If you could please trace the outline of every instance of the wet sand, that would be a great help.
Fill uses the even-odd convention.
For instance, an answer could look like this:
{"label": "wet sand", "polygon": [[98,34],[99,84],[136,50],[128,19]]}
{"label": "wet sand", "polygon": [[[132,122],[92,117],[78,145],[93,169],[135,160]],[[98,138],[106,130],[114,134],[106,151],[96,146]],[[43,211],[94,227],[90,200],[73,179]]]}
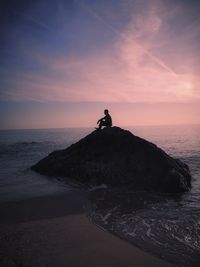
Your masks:
{"label": "wet sand", "polygon": [[58,267],[62,266],[77,267],[134,267],[144,267],[148,266],[161,267],[165,267],[176,266],[157,258],[133,246],[127,242],[107,232],[95,225],[91,223],[86,215],[84,206],[87,205],[87,197],[83,192],[75,191],[64,195],[58,195],[34,198],[33,199],[4,203],[0,203],[0,267],[7,267],[17,266],[24,267]]}

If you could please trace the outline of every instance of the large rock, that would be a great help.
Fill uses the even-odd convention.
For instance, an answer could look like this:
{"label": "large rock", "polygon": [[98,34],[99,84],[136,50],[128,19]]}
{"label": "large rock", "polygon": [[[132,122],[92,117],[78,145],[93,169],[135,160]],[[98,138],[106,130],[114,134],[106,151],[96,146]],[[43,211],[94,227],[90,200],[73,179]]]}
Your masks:
{"label": "large rock", "polygon": [[167,192],[180,192],[189,191],[191,184],[191,177],[188,166],[179,160],[172,158],[154,144],[147,141],[134,135],[130,132],[117,127],[113,127],[100,130],[96,130],[78,142],[63,150],[53,152],[33,166],[32,169],[42,174],[50,176],[56,176],[65,177],[89,185],[97,185],[103,183],[114,186],[131,186],[136,189],[153,190]]}

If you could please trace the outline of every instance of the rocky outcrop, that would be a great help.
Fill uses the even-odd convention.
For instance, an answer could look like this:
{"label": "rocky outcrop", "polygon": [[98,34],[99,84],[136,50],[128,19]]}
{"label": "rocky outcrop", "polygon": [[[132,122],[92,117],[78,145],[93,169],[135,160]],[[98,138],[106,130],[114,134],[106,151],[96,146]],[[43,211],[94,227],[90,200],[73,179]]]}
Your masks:
{"label": "rocky outcrop", "polygon": [[64,150],[56,151],[53,152],[33,166],[32,169],[42,174],[50,176],[57,176],[69,178],[87,185],[91,185],[106,184],[114,186],[130,186],[136,189],[152,190],[166,192],[180,192],[189,191],[191,184],[191,177],[188,166],[179,160],[172,158],[154,144],[134,135],[130,132],[117,127],[113,127],[100,130],[96,130],[84,138]]}

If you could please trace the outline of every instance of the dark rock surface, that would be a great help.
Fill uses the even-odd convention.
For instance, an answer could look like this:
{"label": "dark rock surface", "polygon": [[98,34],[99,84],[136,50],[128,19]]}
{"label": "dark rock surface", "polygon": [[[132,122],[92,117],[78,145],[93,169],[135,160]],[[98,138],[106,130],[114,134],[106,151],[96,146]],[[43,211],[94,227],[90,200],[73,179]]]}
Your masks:
{"label": "dark rock surface", "polygon": [[100,130],[96,130],[84,138],[64,150],[56,151],[53,152],[33,166],[32,169],[42,174],[50,176],[57,176],[69,178],[87,185],[97,185],[103,183],[114,186],[130,186],[136,189],[152,190],[166,192],[181,192],[188,191],[191,186],[191,176],[188,166],[179,160],[172,158],[154,144],[134,135],[130,132],[117,127],[113,127]]}

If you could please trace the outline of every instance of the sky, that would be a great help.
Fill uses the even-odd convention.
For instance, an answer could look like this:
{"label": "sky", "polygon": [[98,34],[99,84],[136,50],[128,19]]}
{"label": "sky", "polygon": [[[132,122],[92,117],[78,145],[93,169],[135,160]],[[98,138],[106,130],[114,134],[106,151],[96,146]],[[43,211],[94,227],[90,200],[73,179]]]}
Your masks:
{"label": "sky", "polygon": [[200,118],[200,16],[200,1],[195,0],[48,0],[1,0],[0,9],[0,129],[37,128],[95,127],[98,119],[103,116],[103,110],[108,108],[112,116],[114,125],[120,126],[178,124],[200,124]]}

